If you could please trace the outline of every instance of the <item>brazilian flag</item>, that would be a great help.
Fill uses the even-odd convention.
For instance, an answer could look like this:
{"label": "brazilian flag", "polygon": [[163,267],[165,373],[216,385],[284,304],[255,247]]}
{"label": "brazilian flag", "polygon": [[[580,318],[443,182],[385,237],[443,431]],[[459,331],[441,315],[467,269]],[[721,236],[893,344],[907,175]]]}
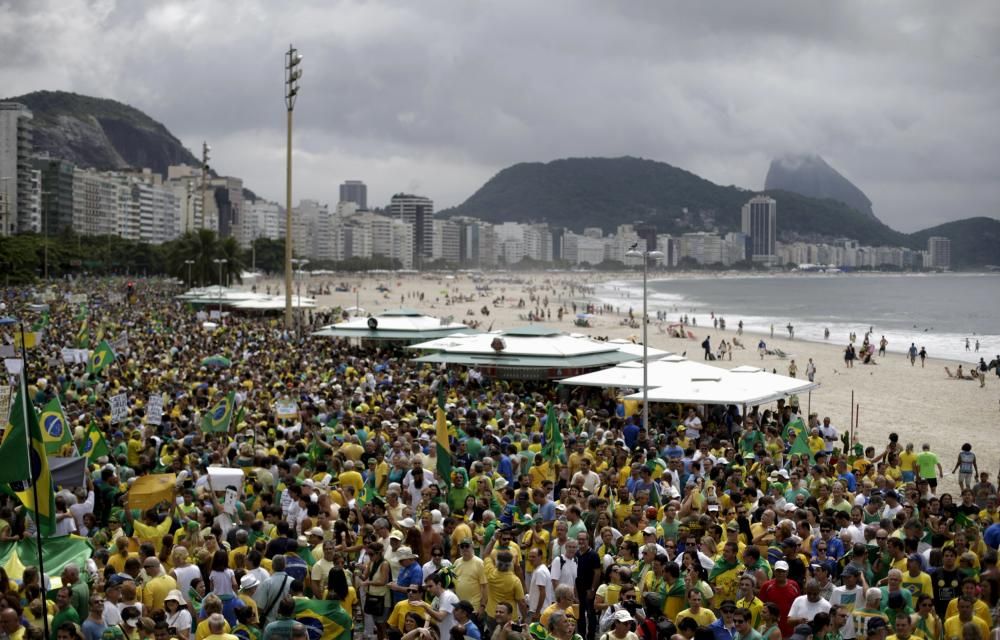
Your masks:
{"label": "brazilian flag", "polygon": [[[0,472],[0,482],[4,482],[3,490],[16,496],[27,510],[44,536],[53,536],[56,526],[56,513],[53,488],[47,456],[37,413],[27,398],[27,389],[22,375],[21,387],[13,405],[10,417],[10,427],[5,431],[3,440],[0,444],[0,458],[3,462]],[[33,485],[37,487],[38,505],[36,503]]]}
{"label": "brazilian flag", "polygon": [[115,360],[115,353],[107,342],[102,340],[98,346],[91,354],[88,363],[88,373],[99,373]]}
{"label": "brazilian flag", "polygon": [[76,340],[77,348],[84,349],[89,347],[89,327],[87,317],[82,320],[81,326],[77,333]]}
{"label": "brazilian flag", "polygon": [[63,412],[58,398],[54,398],[42,409],[41,418],[42,435],[45,445],[45,449],[48,454],[59,454],[64,446],[73,444],[69,426]]}
{"label": "brazilian flag", "polygon": [[204,415],[201,427],[201,430],[208,433],[224,433],[229,431],[231,421],[233,417],[235,404],[235,392],[229,392]]}
{"label": "brazilian flag", "polygon": [[294,619],[305,626],[309,636],[309,640],[350,640],[352,636],[353,621],[349,613],[345,611],[341,605],[340,601],[299,598],[295,603]]}
{"label": "brazilian flag", "polygon": [[810,462],[815,462],[812,451],[809,447],[805,428],[798,431],[798,433],[788,452],[789,455],[808,455]]}
{"label": "brazilian flag", "polygon": [[90,460],[109,455],[110,450],[102,433],[95,422],[91,421],[88,427],[86,437],[83,443],[81,454]]}

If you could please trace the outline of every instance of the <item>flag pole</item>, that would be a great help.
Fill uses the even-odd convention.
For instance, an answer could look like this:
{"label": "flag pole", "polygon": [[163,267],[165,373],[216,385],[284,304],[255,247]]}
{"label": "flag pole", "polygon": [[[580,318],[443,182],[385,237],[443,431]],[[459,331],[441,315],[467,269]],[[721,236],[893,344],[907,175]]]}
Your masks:
{"label": "flag pole", "polygon": [[[40,507],[37,484],[34,474],[32,459],[32,435],[30,431],[28,417],[28,406],[27,365],[24,322],[20,320],[21,336],[21,353],[22,357],[21,378],[22,406],[22,417],[26,435],[29,481],[31,485],[34,504],[34,515],[33,519],[36,531],[36,540],[38,560],[38,569],[43,589],[45,584],[45,574],[43,564],[42,539],[40,517],[39,519]],[[44,639],[50,637],[48,618],[48,605],[43,595],[43,611],[42,618]]]}

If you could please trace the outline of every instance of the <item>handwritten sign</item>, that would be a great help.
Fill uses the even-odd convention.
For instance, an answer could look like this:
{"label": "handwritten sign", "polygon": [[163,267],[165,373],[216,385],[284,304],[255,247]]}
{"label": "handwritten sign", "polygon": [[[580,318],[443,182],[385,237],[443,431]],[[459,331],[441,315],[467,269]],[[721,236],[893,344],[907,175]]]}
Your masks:
{"label": "handwritten sign", "polygon": [[128,407],[127,402],[127,395],[124,393],[123,393],[110,397],[111,415],[113,424],[117,424],[124,421],[127,416]]}

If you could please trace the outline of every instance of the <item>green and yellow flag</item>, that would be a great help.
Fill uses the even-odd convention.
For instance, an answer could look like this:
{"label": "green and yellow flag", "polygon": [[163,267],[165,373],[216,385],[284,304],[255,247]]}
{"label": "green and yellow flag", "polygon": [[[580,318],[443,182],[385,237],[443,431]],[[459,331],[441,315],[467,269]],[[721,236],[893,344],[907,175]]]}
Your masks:
{"label": "green and yellow flag", "polygon": [[42,437],[45,443],[45,449],[48,454],[58,454],[62,451],[64,446],[72,445],[72,439],[69,426],[62,409],[58,398],[54,398],[42,409],[41,418]]}
{"label": "green and yellow flag", "polygon": [[328,600],[300,598],[295,600],[295,608],[294,619],[305,626],[310,640],[350,640],[352,636],[353,621],[349,613],[344,610],[339,600]]}
{"label": "green and yellow flag", "polygon": [[[21,387],[11,411],[10,424],[0,445],[0,482],[5,483],[4,490],[15,495],[29,512],[43,535],[48,536],[54,534],[56,526],[54,494],[45,446],[36,411],[27,398],[27,390],[22,376]],[[35,500],[33,485],[37,488],[38,505]]]}
{"label": "green and yellow flag", "polygon": [[438,398],[436,432],[435,437],[437,461],[437,472],[440,479],[450,488],[451,484],[452,459],[449,434],[444,406],[444,386],[442,383]]}
{"label": "green and yellow flag", "polygon": [[228,432],[232,421],[235,405],[235,392],[230,392],[204,415],[202,422],[201,430],[210,433],[223,433]]}
{"label": "green and yellow flag", "polygon": [[115,360],[115,353],[107,342],[102,340],[96,349],[90,355],[88,363],[88,373],[99,373]]}
{"label": "green and yellow flag", "polygon": [[110,450],[102,433],[95,422],[91,421],[88,427],[85,439],[82,446],[81,454],[89,460],[93,460],[105,456],[109,455]]}
{"label": "green and yellow flag", "polygon": [[565,447],[559,426],[554,404],[549,403],[544,428],[545,443],[542,449],[542,456],[546,461],[551,462],[562,460],[565,455]]}
{"label": "green and yellow flag", "polygon": [[795,439],[789,450],[789,455],[808,455],[811,462],[815,462],[813,454],[809,446],[805,428],[799,430]]}
{"label": "green and yellow flag", "polygon": [[76,346],[80,349],[85,349],[89,347],[89,328],[86,316],[82,321],[80,328],[77,333],[76,340]]}

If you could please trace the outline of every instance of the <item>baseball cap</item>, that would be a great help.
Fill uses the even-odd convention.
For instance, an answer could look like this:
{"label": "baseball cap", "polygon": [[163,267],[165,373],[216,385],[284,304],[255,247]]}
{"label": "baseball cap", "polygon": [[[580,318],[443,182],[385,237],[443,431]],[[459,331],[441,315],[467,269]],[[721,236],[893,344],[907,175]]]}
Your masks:
{"label": "baseball cap", "polygon": [[634,620],[633,616],[626,609],[622,609],[615,612],[614,617],[615,622],[633,622]]}
{"label": "baseball cap", "polygon": [[643,531],[644,534],[649,535],[654,535],[656,534],[656,530],[655,528],[651,526],[647,526]]}
{"label": "baseball cap", "polygon": [[782,570],[787,571],[789,570],[789,566],[787,562],[783,560],[778,560],[774,565],[773,569],[776,571]]}
{"label": "baseball cap", "polygon": [[842,576],[860,576],[861,572],[860,568],[856,565],[849,563],[844,568],[842,572]]}

